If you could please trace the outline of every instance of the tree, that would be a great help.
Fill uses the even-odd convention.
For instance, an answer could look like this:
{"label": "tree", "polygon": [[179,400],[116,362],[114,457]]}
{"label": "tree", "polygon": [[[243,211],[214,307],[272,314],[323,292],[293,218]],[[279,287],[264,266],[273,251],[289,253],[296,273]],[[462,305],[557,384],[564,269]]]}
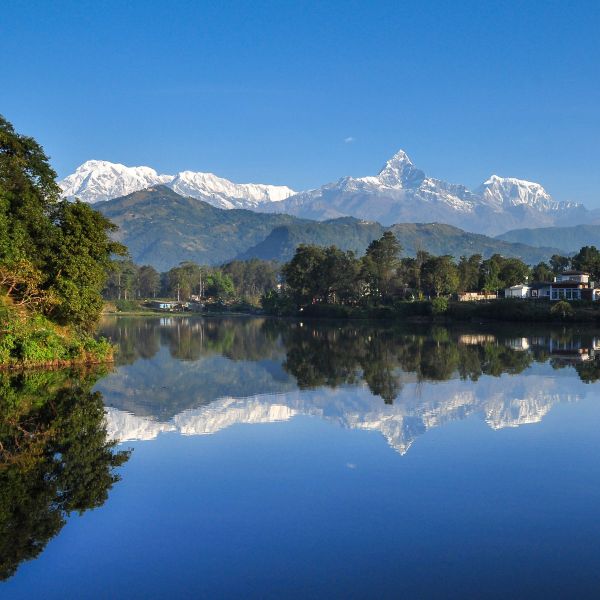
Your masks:
{"label": "tree", "polygon": [[559,316],[562,320],[572,316],[574,312],[573,308],[570,303],[564,300],[560,300],[553,305],[551,309],[551,314]]}
{"label": "tree", "polygon": [[125,254],[125,247],[110,240],[108,233],[116,229],[104,216],[80,201],[72,202],[63,201],[58,204],[55,213],[54,222],[57,228],[51,247],[52,253],[47,268],[49,289],[56,294],[58,301],[52,310],[52,314],[60,323],[73,324],[84,329],[90,329],[94,327],[100,315],[103,304],[101,292],[105,284],[111,256],[116,253]]}
{"label": "tree", "polygon": [[600,277],[600,251],[594,246],[583,246],[577,254],[572,257],[571,262],[573,268],[580,271],[586,272],[591,274],[593,280],[597,281]]}
{"label": "tree", "polygon": [[555,254],[550,257],[550,265],[554,273],[557,274],[562,272],[569,268],[571,260],[567,257]]}
{"label": "tree", "polygon": [[475,254],[469,257],[461,256],[458,265],[459,286],[458,287],[460,291],[477,291],[479,288],[479,274],[482,258],[481,254]]}
{"label": "tree", "polygon": [[458,270],[451,257],[447,256],[431,257],[423,264],[422,271],[422,279],[424,288],[428,294],[436,296],[445,296],[456,292],[460,283]]}
{"label": "tree", "polygon": [[532,277],[533,281],[544,282],[552,282],[554,274],[551,267],[545,262],[541,262],[533,267],[532,272]]}
{"label": "tree", "polygon": [[214,297],[223,300],[232,297],[234,294],[234,287],[230,276],[218,270],[214,270],[205,276],[205,294],[209,297]]}
{"label": "tree", "polygon": [[[55,181],[56,177],[41,146],[31,138],[16,133],[10,123],[0,116],[0,265],[3,269],[30,273],[42,301],[36,310],[42,310],[61,324],[73,325],[81,329],[91,329],[99,317],[102,305],[101,294],[112,254],[124,254],[124,247],[111,241],[110,234],[115,228],[108,220],[85,203],[60,200],[61,191]],[[9,283],[0,290],[18,302],[27,285],[13,285]]]}
{"label": "tree", "polygon": [[160,275],[156,269],[149,265],[143,265],[138,270],[139,294],[145,298],[155,298],[160,289]]}
{"label": "tree", "polygon": [[266,261],[255,258],[245,261],[236,260],[226,264],[221,267],[222,272],[230,276],[234,286],[236,294],[241,297],[249,298],[255,300],[271,291],[277,288],[279,271],[278,265],[273,261]]}
{"label": "tree", "polygon": [[499,254],[495,254],[489,259],[485,260],[481,263],[479,285],[480,289],[486,292],[496,292],[500,289],[505,287],[504,281],[501,280],[500,276],[500,272],[502,264],[502,258]]}
{"label": "tree", "polygon": [[285,283],[288,287],[292,298],[298,306],[303,306],[311,303],[318,299],[319,291],[319,284],[316,279],[316,275],[321,264],[324,258],[324,249],[317,246],[300,244],[298,247],[292,259],[282,269],[282,275]]}
{"label": "tree", "polygon": [[170,269],[167,273],[168,288],[173,297],[177,297],[178,300],[183,300],[189,298],[191,294],[202,294],[202,288],[204,284],[203,279],[203,269],[195,263],[190,261],[184,261],[177,267]]}
{"label": "tree", "polygon": [[500,262],[500,266],[499,279],[504,282],[504,287],[509,287],[526,282],[530,276],[530,268],[522,261],[516,258],[502,258]]}
{"label": "tree", "polygon": [[390,300],[392,295],[392,282],[396,277],[400,262],[399,256],[402,249],[394,234],[390,231],[386,231],[381,238],[373,241],[369,244],[363,259],[363,273],[368,284],[371,296],[385,302]]}

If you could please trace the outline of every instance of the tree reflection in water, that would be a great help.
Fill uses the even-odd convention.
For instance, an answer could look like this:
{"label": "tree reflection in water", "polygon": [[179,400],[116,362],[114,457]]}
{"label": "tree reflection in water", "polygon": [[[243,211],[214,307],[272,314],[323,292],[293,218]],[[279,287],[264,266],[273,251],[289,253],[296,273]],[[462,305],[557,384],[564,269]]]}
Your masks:
{"label": "tree reflection in water", "polygon": [[6,579],[14,574],[20,563],[38,556],[47,544],[63,527],[69,514],[99,507],[106,501],[110,488],[120,479],[115,470],[127,461],[130,451],[116,451],[114,442],[108,441],[101,393],[91,391],[92,386],[104,372],[98,370],[90,371],[61,370],[0,375],[0,579]]}
{"label": "tree reflection in water", "polygon": [[534,363],[550,362],[554,368],[573,367],[585,383],[600,379],[600,330],[503,324],[484,328],[464,324],[454,327],[400,323],[297,321],[258,318],[234,318],[202,319],[166,317],[136,320],[125,318],[106,320],[102,333],[119,345],[119,364],[131,364],[139,359],[150,358],[166,345],[172,358],[194,362],[210,356],[221,356],[236,361],[255,362],[270,359],[282,364],[285,371],[294,377],[299,388],[334,387],[365,382],[373,393],[390,405],[402,390],[403,378],[407,373],[414,374],[418,381],[443,381],[456,378],[476,381],[483,375],[519,374]]}

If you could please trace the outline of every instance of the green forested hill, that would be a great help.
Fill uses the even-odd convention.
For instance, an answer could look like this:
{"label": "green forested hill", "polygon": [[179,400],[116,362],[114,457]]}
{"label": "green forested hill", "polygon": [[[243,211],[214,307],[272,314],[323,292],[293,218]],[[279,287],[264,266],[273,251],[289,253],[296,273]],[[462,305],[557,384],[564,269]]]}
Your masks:
{"label": "green forested hill", "polygon": [[297,221],[294,217],[277,214],[262,214],[246,210],[227,210],[219,209],[199,200],[182,196],[163,185],[97,204],[96,208],[119,227],[115,238],[127,246],[134,261],[139,264],[149,264],[162,271],[167,270],[185,260],[190,260],[202,264],[220,264],[234,258],[265,238],[275,227]]}
{"label": "green forested hill", "polygon": [[[204,264],[220,264],[235,258],[258,258],[283,261],[289,260],[299,244],[333,245],[362,254],[371,241],[380,237],[387,228],[379,224],[346,217],[329,221],[317,222],[280,214],[266,214],[243,210],[222,210],[196,199],[186,198],[162,185],[95,205],[98,210],[118,226],[117,240],[127,245],[134,261],[139,264],[150,264],[160,270],[166,270],[186,259]],[[561,250],[554,248],[535,248],[522,244],[514,244],[482,235],[468,233],[453,226],[437,224],[399,224],[391,227],[403,247],[403,255],[414,255],[419,249],[435,254],[468,255],[480,253],[487,257],[495,253],[521,258],[529,263],[536,263]]]}
{"label": "green forested hill", "polygon": [[482,235],[469,233],[453,226],[442,224],[397,224],[387,228],[377,223],[370,223],[347,217],[323,222],[309,221],[278,226],[262,242],[244,252],[241,258],[255,257],[267,260],[287,261],[292,257],[297,246],[302,243],[326,246],[333,245],[362,254],[370,242],[378,238],[388,229],[394,232],[403,249],[403,255],[414,256],[420,249],[438,255],[449,254],[457,258],[463,255],[481,254],[486,258],[496,253],[509,257],[517,257],[532,265],[547,259],[553,254],[562,252],[555,248],[535,248],[522,244],[513,244]]}
{"label": "green forested hill", "polygon": [[563,227],[551,227],[532,229],[517,229],[509,231],[497,237],[498,240],[502,240],[513,243],[517,242],[526,244],[537,247],[551,245],[559,247],[566,253],[576,252],[583,246],[592,245],[600,248],[600,225],[591,224]]}

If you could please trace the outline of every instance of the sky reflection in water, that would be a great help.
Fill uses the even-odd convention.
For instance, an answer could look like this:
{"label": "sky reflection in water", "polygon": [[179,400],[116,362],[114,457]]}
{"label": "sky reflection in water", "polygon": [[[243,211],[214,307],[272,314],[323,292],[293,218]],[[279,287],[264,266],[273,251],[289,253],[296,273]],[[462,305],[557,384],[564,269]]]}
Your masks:
{"label": "sky reflection in water", "polygon": [[570,329],[387,327],[358,324],[305,324],[258,319],[112,319],[102,328],[121,348],[118,368],[95,384],[106,405],[107,437],[134,449],[102,508],[71,519],[36,560],[21,564],[16,575],[0,586],[6,597],[65,596],[190,597],[293,597],[570,596],[594,591],[600,582],[600,456],[597,339],[593,331]]}

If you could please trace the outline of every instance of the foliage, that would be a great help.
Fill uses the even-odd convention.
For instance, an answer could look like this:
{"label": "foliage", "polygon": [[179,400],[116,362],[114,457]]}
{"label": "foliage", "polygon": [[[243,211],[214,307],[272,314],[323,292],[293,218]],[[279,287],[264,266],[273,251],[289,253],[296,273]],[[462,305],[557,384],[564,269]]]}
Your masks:
{"label": "foliage", "polygon": [[391,300],[393,293],[393,281],[396,277],[398,268],[400,265],[399,255],[400,257],[401,247],[394,234],[390,231],[386,231],[381,238],[374,240],[368,246],[362,262],[362,268],[363,276],[367,284],[371,298],[375,298],[381,301],[386,301]]}
{"label": "foliage", "polygon": [[458,269],[450,256],[440,256],[438,257],[429,257],[423,264],[421,268],[421,279],[423,291],[430,295],[437,297],[450,295],[457,291],[460,281]]}
{"label": "foliage", "polygon": [[533,267],[532,272],[532,280],[536,282],[552,282],[554,277],[554,273],[552,269],[546,262],[541,262]]}
{"label": "foliage", "polygon": [[437,297],[432,299],[431,303],[432,309],[432,315],[438,315],[445,314],[448,310],[449,303],[447,297]]}
{"label": "foliage", "polygon": [[573,269],[590,273],[592,280],[597,281],[600,279],[600,251],[594,246],[585,246],[580,249],[580,251],[571,258],[571,264]]}
{"label": "foliage", "polygon": [[51,365],[82,362],[100,362],[112,359],[113,351],[111,346],[105,339],[96,339],[85,333],[75,333],[68,328],[61,328],[40,313],[20,313],[13,307],[3,305],[0,327],[0,364],[11,366]]}
{"label": "foliage", "polygon": [[[0,116],[0,253],[1,291],[17,304],[36,304],[35,310],[41,310],[59,323],[72,325],[80,329],[91,329],[98,319],[102,305],[101,291],[105,280],[111,254],[124,252],[124,248],[110,240],[109,234],[115,228],[106,218],[84,203],[60,201],[60,190],[55,181],[56,175],[50,166],[42,148],[33,139],[16,133],[10,123]],[[7,273],[13,273],[13,279],[7,278]]]}
{"label": "foliage", "polygon": [[574,316],[574,312],[573,308],[570,303],[564,300],[560,300],[554,304],[550,310],[551,314],[558,316],[563,319]]}
{"label": "foliage", "polygon": [[[85,332],[94,328],[100,315],[103,302],[101,295],[112,253],[124,253],[124,247],[111,241],[109,235],[115,228],[106,218],[85,204],[60,200],[60,189],[55,182],[56,177],[41,146],[31,138],[16,133],[11,124],[0,116],[0,301],[3,307],[3,318],[0,333],[0,363],[32,364],[78,360],[92,354],[96,357],[109,354],[103,343],[95,344]],[[59,326],[69,326],[67,331]]]}

